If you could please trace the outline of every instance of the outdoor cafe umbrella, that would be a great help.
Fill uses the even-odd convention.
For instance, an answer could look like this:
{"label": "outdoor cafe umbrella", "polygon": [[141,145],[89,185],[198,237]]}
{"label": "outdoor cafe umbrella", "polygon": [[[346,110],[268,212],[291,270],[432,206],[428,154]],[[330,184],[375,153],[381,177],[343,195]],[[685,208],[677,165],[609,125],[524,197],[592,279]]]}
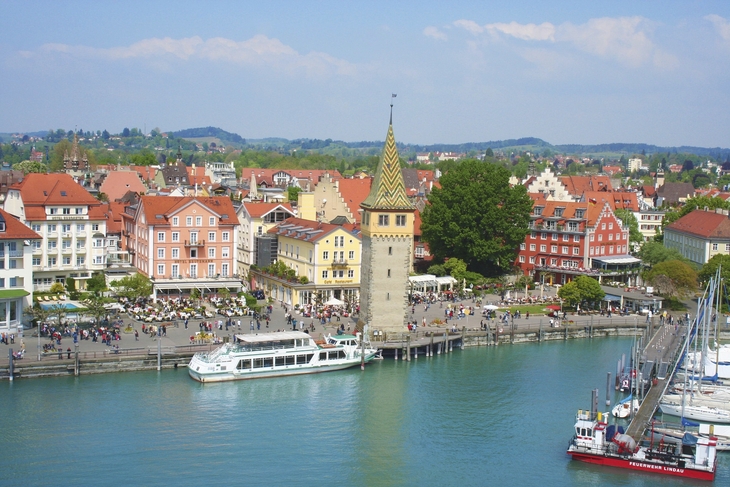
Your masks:
{"label": "outdoor cafe umbrella", "polygon": [[338,299],[333,297],[324,303],[325,305],[330,306],[341,306],[345,304],[344,301],[342,301]]}
{"label": "outdoor cafe umbrella", "polygon": [[544,308],[555,311],[558,311],[562,308],[558,305],[549,305]]}
{"label": "outdoor cafe umbrella", "polygon": [[492,304],[488,304],[483,306],[483,309],[490,310],[497,310],[498,308],[498,306]]}

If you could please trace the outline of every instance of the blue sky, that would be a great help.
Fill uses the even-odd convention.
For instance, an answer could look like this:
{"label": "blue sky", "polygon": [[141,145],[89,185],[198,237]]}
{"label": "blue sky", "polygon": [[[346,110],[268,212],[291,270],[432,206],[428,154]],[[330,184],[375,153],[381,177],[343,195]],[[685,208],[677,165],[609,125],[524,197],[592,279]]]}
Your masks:
{"label": "blue sky", "polygon": [[637,142],[664,145],[730,146],[730,1],[452,1],[309,1],[103,2],[0,1],[0,132],[77,128],[118,132],[125,127],[170,130],[212,125],[252,138],[271,137],[359,140],[384,140],[392,92],[397,94],[393,118],[397,141],[422,144],[472,142],[534,136],[555,144]]}

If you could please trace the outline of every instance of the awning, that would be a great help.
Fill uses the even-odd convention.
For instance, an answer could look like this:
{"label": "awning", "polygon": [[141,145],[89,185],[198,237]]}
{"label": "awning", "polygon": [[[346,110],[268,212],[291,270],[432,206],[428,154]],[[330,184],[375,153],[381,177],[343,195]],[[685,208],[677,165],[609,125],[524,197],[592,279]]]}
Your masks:
{"label": "awning", "polygon": [[607,264],[632,264],[641,262],[641,260],[632,256],[628,255],[620,255],[616,256],[609,256],[593,257],[593,260]]}
{"label": "awning", "polygon": [[30,294],[29,292],[22,289],[8,289],[6,290],[0,290],[0,299],[8,299],[22,297],[26,296]]}

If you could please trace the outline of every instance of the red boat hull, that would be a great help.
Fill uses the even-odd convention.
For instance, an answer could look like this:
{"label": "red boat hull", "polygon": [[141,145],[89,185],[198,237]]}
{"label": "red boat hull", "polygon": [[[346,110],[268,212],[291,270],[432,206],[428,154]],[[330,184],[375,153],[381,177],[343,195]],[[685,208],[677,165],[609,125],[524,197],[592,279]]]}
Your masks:
{"label": "red boat hull", "polygon": [[715,471],[705,471],[686,468],[680,468],[675,466],[658,464],[629,458],[595,455],[589,453],[573,451],[567,452],[576,460],[600,465],[635,470],[652,473],[657,473],[701,480],[713,481],[715,477]]}

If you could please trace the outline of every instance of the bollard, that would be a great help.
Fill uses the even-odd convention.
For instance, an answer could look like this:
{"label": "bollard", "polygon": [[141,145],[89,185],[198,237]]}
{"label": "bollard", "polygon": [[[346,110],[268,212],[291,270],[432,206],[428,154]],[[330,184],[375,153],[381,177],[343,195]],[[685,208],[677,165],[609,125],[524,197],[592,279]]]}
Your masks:
{"label": "bollard", "polygon": [[395,354],[394,358],[396,362],[398,359],[398,350],[396,347],[394,350]]}
{"label": "bollard", "polygon": [[407,336],[406,347],[406,360],[409,361],[410,361],[411,357],[411,348],[410,341],[411,343],[410,337],[411,339],[410,335]]}
{"label": "bollard", "polygon": [[607,380],[606,399],[606,406],[610,406],[611,402],[610,397],[610,390],[611,376],[611,372],[607,372]]}
{"label": "bollard", "polygon": [[13,382],[14,376],[14,365],[13,354],[13,350],[11,347],[9,350],[9,380]]}

